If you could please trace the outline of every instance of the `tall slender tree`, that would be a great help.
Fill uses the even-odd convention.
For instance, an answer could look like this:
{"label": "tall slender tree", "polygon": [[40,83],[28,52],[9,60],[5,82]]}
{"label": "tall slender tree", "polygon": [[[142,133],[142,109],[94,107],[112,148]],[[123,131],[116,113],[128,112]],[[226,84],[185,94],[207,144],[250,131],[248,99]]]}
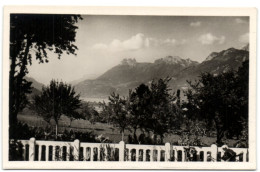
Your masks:
{"label": "tall slender tree", "polygon": [[[130,114],[128,110],[129,102],[129,101],[127,98],[121,97],[113,92],[109,97],[109,101],[107,107],[107,109],[106,107],[104,112],[103,110],[103,115],[108,116],[110,116],[110,119],[113,124],[118,127],[119,127],[122,138],[122,140],[124,140],[124,136],[125,130],[129,128],[130,122]],[[109,113],[108,115],[105,113]]]}
{"label": "tall slender tree", "polygon": [[129,109],[131,115],[130,118],[131,127],[132,127],[134,131],[133,134],[133,138],[135,139],[137,138],[136,133],[137,129],[141,129],[143,131],[147,131],[147,129],[146,129],[149,124],[150,123],[146,120],[148,116],[152,113],[150,106],[151,106],[151,93],[150,89],[147,85],[143,84],[140,84],[134,91],[130,90],[129,93],[129,102],[130,100]]}
{"label": "tall slender tree", "polygon": [[160,79],[152,82],[151,87],[152,98],[151,103],[152,112],[153,112],[149,118],[150,122],[149,121],[150,125],[148,127],[155,134],[160,136],[161,137],[161,141],[163,141],[164,135],[166,133],[170,132],[171,128],[172,130],[172,125],[176,125],[174,123],[176,115],[174,110],[172,109],[176,106],[172,102],[176,100],[176,97],[169,91],[171,91],[168,86],[168,82],[171,80],[168,77],[164,79]]}
{"label": "tall slender tree", "polygon": [[48,62],[48,52],[51,51],[57,54],[59,59],[63,53],[72,54],[76,55],[77,46],[73,44],[75,42],[76,30],[78,28],[75,24],[77,23],[79,19],[82,19],[80,15],[65,15],[43,14],[45,15],[37,14],[10,14],[10,62],[9,85],[9,120],[10,130],[12,125],[16,125],[17,121],[17,116],[18,112],[22,110],[25,106],[27,102],[26,95],[30,90],[31,83],[26,81],[24,77],[28,72],[27,66],[32,64],[32,57],[34,57],[41,63]]}

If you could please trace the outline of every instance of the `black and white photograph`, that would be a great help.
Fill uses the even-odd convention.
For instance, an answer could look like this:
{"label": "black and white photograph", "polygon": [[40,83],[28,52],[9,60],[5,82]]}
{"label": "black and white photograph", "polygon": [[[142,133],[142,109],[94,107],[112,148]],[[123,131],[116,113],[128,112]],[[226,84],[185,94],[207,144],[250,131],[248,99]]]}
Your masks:
{"label": "black and white photograph", "polygon": [[4,115],[3,119],[4,135],[3,144],[8,148],[3,156],[5,169],[63,169],[66,165],[71,169],[91,169],[95,168],[108,169],[158,169],[252,169],[256,168],[256,130],[255,91],[256,83],[256,10],[252,8],[236,9],[211,8],[201,10],[194,8],[166,8],[124,7],[68,8],[54,7],[47,9],[17,8],[7,7],[5,11],[4,60]]}

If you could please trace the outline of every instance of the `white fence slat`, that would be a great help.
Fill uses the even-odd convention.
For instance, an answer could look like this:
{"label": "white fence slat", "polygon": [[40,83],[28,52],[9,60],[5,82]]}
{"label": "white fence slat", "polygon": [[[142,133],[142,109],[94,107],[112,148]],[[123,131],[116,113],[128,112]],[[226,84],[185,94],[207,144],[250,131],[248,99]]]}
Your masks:
{"label": "white fence slat", "polygon": [[70,146],[66,146],[65,153],[66,151],[66,155],[65,158],[66,156],[66,161],[69,161],[70,155],[70,151],[71,147]]}
{"label": "white fence slat", "polygon": [[26,144],[24,144],[22,148],[23,150],[22,149],[23,153],[23,160],[26,160]]}
{"label": "white fence slat", "polygon": [[143,148],[144,154],[143,153],[144,157],[143,155],[143,161],[146,161],[146,151],[148,150],[144,149]]}
{"label": "white fence slat", "polygon": [[129,149],[128,152],[128,161],[131,161],[131,150],[133,149]]}
{"label": "white fence slat", "polygon": [[96,151],[97,155],[97,161],[98,161],[102,160],[100,158],[101,151],[100,147],[98,147],[96,148],[97,152]]}
{"label": "white fence slat", "polygon": [[59,148],[59,161],[62,161],[63,159],[63,155],[62,157],[63,153],[63,147],[61,145]]}
{"label": "white fence slat", "polygon": [[136,149],[136,161],[139,161],[139,149]]}
{"label": "white fence slat", "polygon": [[86,161],[87,159],[87,148],[85,147],[83,147],[83,161]]}
{"label": "white fence slat", "polygon": [[40,144],[38,147],[38,161],[42,161],[41,160],[42,155],[41,157],[42,154],[42,146]]}
{"label": "white fence slat", "polygon": [[182,162],[185,162],[186,157],[185,156],[185,152],[184,147],[181,151],[182,155]]}
{"label": "white fence slat", "polygon": [[56,146],[53,146],[52,149],[52,161],[56,161],[55,153],[56,149]]}
{"label": "white fence slat", "polygon": [[106,146],[104,146],[104,161],[107,161],[108,154],[108,150]]}
{"label": "white fence slat", "polygon": [[207,162],[207,151],[203,151],[203,161],[206,162]]}
{"label": "white fence slat", "polygon": [[45,161],[49,161],[49,146],[46,146],[45,151]]}
{"label": "white fence slat", "polygon": [[152,160],[153,158],[153,149],[149,149],[149,155],[150,159],[149,160],[150,162],[154,160]]}
{"label": "white fence slat", "polygon": [[94,147],[90,147],[91,152],[90,155],[90,161],[93,161],[94,155]]}
{"label": "white fence slat", "polygon": [[160,161],[161,157],[161,150],[157,149],[157,161]]}

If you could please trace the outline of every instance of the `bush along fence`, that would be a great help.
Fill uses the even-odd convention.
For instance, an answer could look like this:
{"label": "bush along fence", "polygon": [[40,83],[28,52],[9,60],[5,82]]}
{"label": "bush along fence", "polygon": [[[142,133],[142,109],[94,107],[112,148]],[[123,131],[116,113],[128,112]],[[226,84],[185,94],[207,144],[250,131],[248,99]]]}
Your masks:
{"label": "bush along fence", "polygon": [[[130,144],[126,144],[122,141],[116,144],[112,143],[86,143],[75,140],[74,142],[52,141],[39,141],[34,139],[36,138],[32,138],[29,140],[20,140],[16,141],[16,144],[19,143],[21,150],[21,154],[22,158],[18,160],[29,161],[178,161],[182,162],[189,161],[215,162],[224,161],[231,161],[248,162],[248,148],[229,148],[225,145],[221,147],[218,147],[214,144],[209,147],[185,146],[174,146],[169,143],[165,143],[165,145],[146,145]],[[10,141],[10,145],[14,144],[14,140]]]}

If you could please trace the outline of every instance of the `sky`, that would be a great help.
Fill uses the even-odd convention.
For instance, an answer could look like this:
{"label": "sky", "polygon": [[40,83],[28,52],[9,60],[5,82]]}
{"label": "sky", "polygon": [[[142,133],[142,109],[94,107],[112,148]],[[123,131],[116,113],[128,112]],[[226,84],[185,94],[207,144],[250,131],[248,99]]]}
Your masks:
{"label": "sky", "polygon": [[66,82],[74,81],[83,78],[93,79],[99,76],[114,66],[118,65],[124,58],[134,58],[139,62],[154,62],[154,60],[170,55],[201,62],[212,52],[218,52],[232,47],[237,48],[241,48],[249,42],[249,17],[230,17],[186,16],[131,16],[85,15],[81,21],[76,25],[79,27],[77,31],[75,44],[78,48],[77,55],[63,55],[59,61],[56,54],[49,52],[49,63],[41,64],[34,60],[33,65],[29,67],[29,76],[44,84],[48,84],[51,79],[55,79]]}

